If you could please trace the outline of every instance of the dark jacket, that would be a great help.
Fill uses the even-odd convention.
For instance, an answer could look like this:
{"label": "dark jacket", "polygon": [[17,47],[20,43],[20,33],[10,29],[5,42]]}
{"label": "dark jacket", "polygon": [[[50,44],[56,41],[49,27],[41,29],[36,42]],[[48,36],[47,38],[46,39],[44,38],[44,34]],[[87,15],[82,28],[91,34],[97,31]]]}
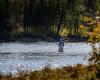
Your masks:
{"label": "dark jacket", "polygon": [[64,42],[61,38],[59,41],[59,46],[64,46]]}

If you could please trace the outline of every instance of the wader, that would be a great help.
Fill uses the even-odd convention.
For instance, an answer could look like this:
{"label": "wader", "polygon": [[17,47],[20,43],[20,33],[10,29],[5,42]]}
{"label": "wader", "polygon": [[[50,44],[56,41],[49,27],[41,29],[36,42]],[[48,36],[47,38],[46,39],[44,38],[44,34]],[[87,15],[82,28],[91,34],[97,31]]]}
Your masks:
{"label": "wader", "polygon": [[59,42],[59,47],[58,51],[61,52],[63,52],[64,42],[61,38]]}

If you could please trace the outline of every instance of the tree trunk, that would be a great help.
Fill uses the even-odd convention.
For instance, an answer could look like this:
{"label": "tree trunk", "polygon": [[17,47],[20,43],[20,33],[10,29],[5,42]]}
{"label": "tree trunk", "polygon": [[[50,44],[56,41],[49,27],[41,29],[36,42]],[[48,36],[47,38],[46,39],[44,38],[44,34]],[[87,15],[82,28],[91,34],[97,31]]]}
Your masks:
{"label": "tree trunk", "polygon": [[59,22],[57,26],[57,36],[60,36],[59,31],[60,33],[61,26],[61,22]]}
{"label": "tree trunk", "polygon": [[24,31],[27,31],[26,26],[27,28],[27,0],[25,0],[24,5]]}
{"label": "tree trunk", "polygon": [[69,35],[72,35],[72,28],[70,26],[70,31]]}

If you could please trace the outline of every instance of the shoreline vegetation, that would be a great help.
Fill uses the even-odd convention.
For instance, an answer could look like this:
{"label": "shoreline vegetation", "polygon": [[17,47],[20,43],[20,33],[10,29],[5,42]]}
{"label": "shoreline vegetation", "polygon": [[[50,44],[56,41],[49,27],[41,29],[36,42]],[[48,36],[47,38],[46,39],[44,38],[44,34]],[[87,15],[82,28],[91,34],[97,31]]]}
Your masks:
{"label": "shoreline vegetation", "polygon": [[5,75],[0,75],[0,79],[3,80],[99,80],[100,78],[96,70],[97,68],[97,66],[95,65],[86,66],[79,64],[78,64],[74,66],[65,66],[61,68],[58,68],[52,69],[48,66],[45,66],[42,70],[32,71],[33,72],[24,71],[20,72],[16,75],[11,74]]}
{"label": "shoreline vegetation", "polygon": [[[46,36],[44,35],[32,35],[32,33],[20,33],[22,34],[13,35],[7,36],[9,35],[4,35],[0,37],[0,41],[1,43],[4,42],[18,42],[16,41],[21,42],[36,42],[40,41],[47,42],[55,42],[60,41],[58,40],[62,37],[55,35]],[[70,35],[66,37],[63,37],[65,42],[87,42],[87,39],[89,38],[85,37],[81,37],[73,35]]]}

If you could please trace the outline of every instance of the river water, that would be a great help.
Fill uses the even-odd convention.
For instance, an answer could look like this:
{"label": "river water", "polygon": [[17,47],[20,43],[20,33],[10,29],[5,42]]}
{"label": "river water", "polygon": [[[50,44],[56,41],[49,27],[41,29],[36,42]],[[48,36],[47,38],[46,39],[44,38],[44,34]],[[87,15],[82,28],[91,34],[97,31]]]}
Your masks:
{"label": "river water", "polygon": [[30,70],[28,71],[41,69],[45,66],[49,66],[53,68],[57,67],[61,67],[70,65],[81,64],[86,65],[88,64],[88,60],[89,56],[92,51],[92,48],[90,44],[84,43],[65,43],[64,50],[64,52],[58,52],[58,44],[53,42],[42,42],[28,43],[14,42],[11,42],[7,43],[0,43],[0,72],[3,73],[14,73],[25,70]]}

